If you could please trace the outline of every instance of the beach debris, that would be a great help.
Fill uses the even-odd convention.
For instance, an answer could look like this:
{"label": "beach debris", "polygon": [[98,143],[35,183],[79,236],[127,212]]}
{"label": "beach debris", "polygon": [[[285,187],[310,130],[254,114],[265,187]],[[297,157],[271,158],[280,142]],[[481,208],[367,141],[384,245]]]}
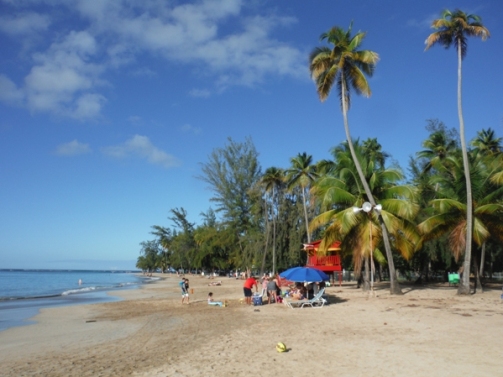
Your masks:
{"label": "beach debris", "polygon": [[90,320],[86,320],[85,323],[92,323],[97,321],[93,319],[92,319]]}
{"label": "beach debris", "polygon": [[278,342],[276,346],[276,348],[277,352],[282,353],[287,351],[287,348],[285,344],[281,342]]}

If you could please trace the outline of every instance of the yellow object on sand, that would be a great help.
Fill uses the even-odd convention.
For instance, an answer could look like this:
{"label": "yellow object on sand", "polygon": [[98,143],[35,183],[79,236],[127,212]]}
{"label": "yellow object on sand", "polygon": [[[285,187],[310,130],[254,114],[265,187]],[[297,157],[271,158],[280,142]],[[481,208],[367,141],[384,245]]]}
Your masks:
{"label": "yellow object on sand", "polygon": [[276,348],[277,352],[281,352],[280,353],[288,351],[287,350],[287,348],[285,344],[281,342],[279,342],[276,346]]}

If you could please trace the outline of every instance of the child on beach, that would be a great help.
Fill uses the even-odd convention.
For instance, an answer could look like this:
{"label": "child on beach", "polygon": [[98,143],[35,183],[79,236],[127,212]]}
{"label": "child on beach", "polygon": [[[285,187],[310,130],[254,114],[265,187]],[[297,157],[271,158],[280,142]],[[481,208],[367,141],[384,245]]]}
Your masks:
{"label": "child on beach", "polygon": [[182,297],[182,305],[184,302],[186,297],[187,301],[187,304],[189,304],[189,295],[186,286],[188,287],[188,283],[186,283],[186,279],[185,278],[181,278],[183,279],[179,282],[180,289],[181,287]]}
{"label": "child on beach", "polygon": [[223,307],[226,305],[220,301],[214,301],[213,298],[213,293],[211,292],[209,292],[208,297],[208,304],[210,305]]}

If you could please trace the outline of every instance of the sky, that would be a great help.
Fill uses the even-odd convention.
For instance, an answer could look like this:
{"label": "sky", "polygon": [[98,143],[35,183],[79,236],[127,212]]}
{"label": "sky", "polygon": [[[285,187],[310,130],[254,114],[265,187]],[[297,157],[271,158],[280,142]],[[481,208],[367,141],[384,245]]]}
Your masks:
{"label": "sky", "polygon": [[201,223],[200,215],[211,207],[212,190],[200,179],[201,167],[215,148],[224,148],[230,138],[240,143],[250,136],[259,154],[262,171],[270,167],[288,168],[291,158],[306,151],[316,161],[330,158],[330,149],[346,140],[337,93],[320,103],[308,69],[308,55],[313,48],[324,45],[319,35],[336,25],[367,33],[361,48],[376,51],[381,58],[370,81],[371,98],[352,96],[349,123],[353,139],[377,138],[385,151],[406,170],[409,158],[421,149],[421,142],[429,136],[425,128],[428,119],[438,119],[450,128],[458,128],[457,105],[457,60],[455,50],[436,46],[425,52],[424,40],[432,31],[430,24],[444,8],[479,15],[492,36],[486,41],[470,37],[467,56],[463,62],[463,108],[467,141],[482,129],[492,128],[498,137],[503,137],[503,45],[502,0],[425,0],[421,1],[363,0],[357,2],[337,0],[207,0],[191,1],[149,0],[0,0],[0,268],[99,269],[134,269],[142,241],[151,240],[152,225],[172,227],[170,209],[184,207],[191,222]]}

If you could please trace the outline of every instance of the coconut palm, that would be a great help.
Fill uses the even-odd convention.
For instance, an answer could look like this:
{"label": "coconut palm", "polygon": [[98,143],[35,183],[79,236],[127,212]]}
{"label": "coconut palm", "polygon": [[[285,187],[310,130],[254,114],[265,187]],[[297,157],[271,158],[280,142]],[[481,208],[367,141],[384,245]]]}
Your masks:
{"label": "coconut palm", "polygon": [[307,207],[306,190],[317,177],[316,167],[312,163],[312,156],[305,153],[299,154],[295,157],[291,158],[291,167],[285,171],[286,175],[288,189],[292,189],[295,187],[300,187],[303,200],[303,205],[306,228],[308,243],[311,243],[311,238],[308,226],[309,226]]}
{"label": "coconut palm", "polygon": [[435,164],[440,163],[447,157],[453,153],[457,150],[457,145],[456,140],[450,138],[444,130],[439,130],[430,134],[429,138],[422,142],[422,146],[426,148],[416,153],[418,157],[426,159],[427,161],[424,167],[424,171],[426,172],[430,171]]}
{"label": "coconut palm", "polygon": [[[452,44],[457,49],[458,65],[458,91],[457,95],[458,99],[458,114],[460,126],[460,136],[467,195],[466,194],[467,208],[466,213],[467,219],[466,224],[467,228],[465,245],[466,243],[464,266],[466,272],[470,271],[471,252],[473,228],[473,204],[469,165],[467,149],[465,138],[464,122],[462,110],[462,61],[467,52],[467,37],[472,36],[477,36],[485,40],[490,36],[488,29],[483,26],[480,17],[476,15],[467,14],[458,9],[453,12],[445,10],[441,13],[441,18],[433,21],[431,27],[438,30],[429,35],[425,42],[426,46],[426,50],[437,43],[448,49]],[[465,273],[462,280],[459,285],[458,294],[470,294],[469,273]]]}
{"label": "coconut palm", "polygon": [[[435,166],[439,173],[434,177],[434,181],[440,183],[438,194],[439,198],[432,200],[430,204],[435,213],[417,226],[423,235],[423,240],[433,239],[445,234],[449,236],[449,245],[454,256],[457,261],[466,248],[466,233],[469,229],[467,225],[467,208],[466,199],[467,193],[464,174],[464,166],[460,156],[453,156],[447,158],[441,166]],[[493,178],[501,171],[501,165],[489,164],[479,155],[470,154],[471,178],[474,208],[473,233],[471,238],[476,245],[481,247],[491,236],[503,240],[503,182],[499,182]],[[470,269],[463,266],[463,276],[470,275]]]}
{"label": "coconut palm", "polygon": [[[321,41],[325,40],[332,45],[332,49],[326,46],[314,48],[309,57],[311,75],[315,82],[320,100],[325,102],[335,82],[336,83],[341,104],[346,137],[356,169],[368,199],[372,206],[376,204],[369,186],[365,179],[362,169],[356,157],[349,129],[347,115],[351,103],[350,99],[351,89],[357,94],[361,94],[367,97],[371,96],[371,90],[365,75],[372,76],[379,57],[377,53],[369,50],[357,50],[361,45],[366,33],[360,31],[351,37],[352,23],[347,31],[340,27],[336,26],[320,36]],[[395,294],[401,294],[402,292],[397,282],[396,277],[389,238],[384,221],[379,217],[382,231],[390,275],[390,293]]]}
{"label": "coconut palm", "polygon": [[488,128],[487,130],[483,129],[483,130],[477,132],[477,137],[469,143],[474,147],[474,151],[481,154],[491,156],[497,155],[502,153],[501,143],[503,139],[495,136],[494,130]]}
{"label": "coconut palm", "polygon": [[[325,227],[324,242],[327,246],[337,239],[342,242],[342,250],[352,253],[355,271],[361,271],[363,262],[365,265],[364,289],[368,289],[368,259],[372,265],[374,257],[382,256],[381,250],[384,241],[380,219],[384,219],[386,226],[392,236],[393,247],[408,260],[413,254],[418,237],[413,221],[419,209],[415,199],[415,190],[412,186],[396,184],[403,179],[403,174],[398,169],[386,169],[368,155],[364,146],[357,141],[354,145],[356,155],[375,198],[379,198],[382,208],[379,212],[370,211],[367,216],[355,214],[352,207],[361,207],[366,197],[348,147],[347,142],[332,151],[335,162],[335,169],[330,173],[322,177],[316,182],[311,191],[320,207],[322,213],[311,221],[311,229]],[[380,258],[381,262],[385,262],[385,258]]]}
{"label": "coconut palm", "polygon": [[275,167],[269,167],[265,172],[260,181],[266,192],[269,192],[271,196],[272,209],[273,231],[273,245],[272,249],[273,253],[273,268],[272,266],[273,273],[276,273],[276,224],[277,212],[275,208],[277,200],[276,199],[277,189],[283,185],[284,181],[284,175],[283,170]]}

